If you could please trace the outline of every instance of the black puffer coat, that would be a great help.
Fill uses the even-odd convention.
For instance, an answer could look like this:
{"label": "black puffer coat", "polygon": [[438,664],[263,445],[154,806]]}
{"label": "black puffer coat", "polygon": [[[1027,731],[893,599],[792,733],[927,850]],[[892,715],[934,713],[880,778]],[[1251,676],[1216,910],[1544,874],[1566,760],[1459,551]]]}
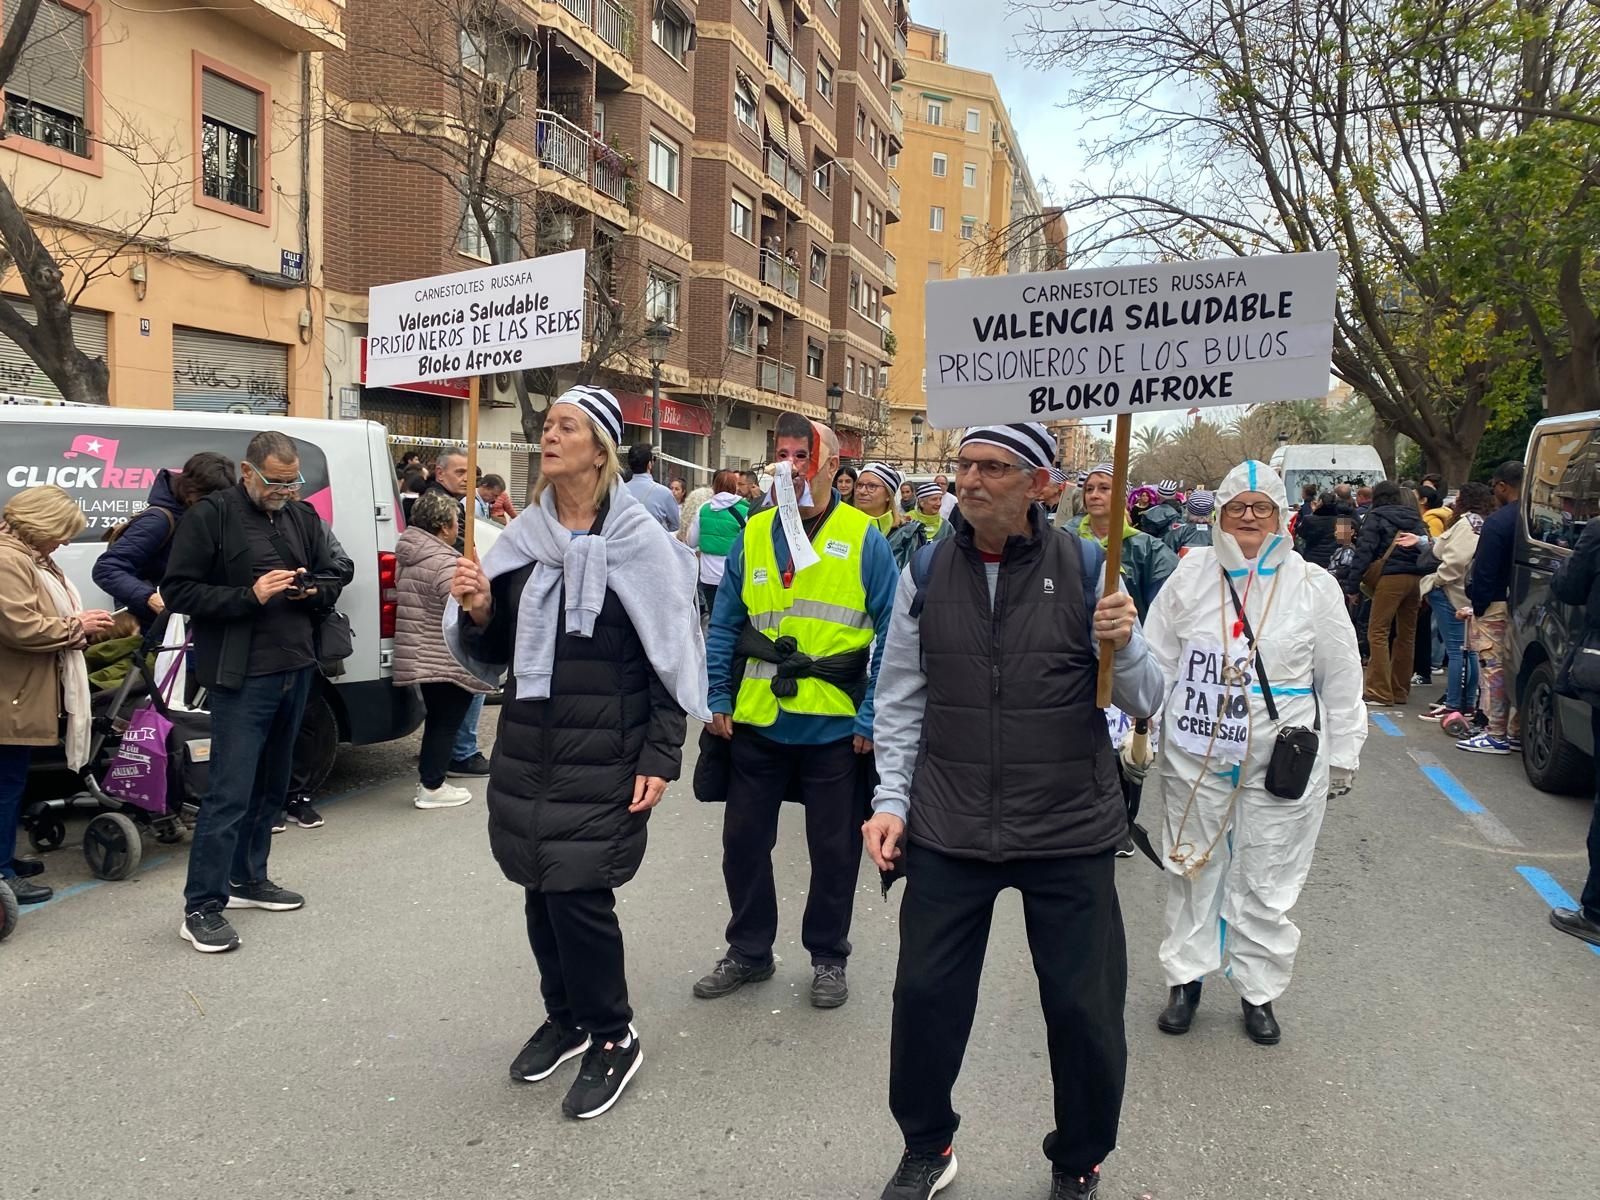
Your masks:
{"label": "black puffer coat", "polygon": [[[492,852],[510,881],[540,892],[566,892],[616,888],[631,879],[643,861],[649,813],[629,814],[637,774],[677,779],[686,729],[686,715],[652,669],[639,638],[616,594],[608,592],[590,639],[564,634],[557,638],[550,699],[518,699],[515,678],[508,675],[488,787],[489,831]],[[534,568],[532,564],[493,581],[493,618],[481,631],[462,616],[462,640],[471,654],[490,664],[510,664],[522,591]]]}
{"label": "black puffer coat", "polygon": [[[1346,594],[1354,594],[1360,587],[1363,576],[1372,564],[1381,560],[1392,544],[1397,533],[1404,532],[1427,536],[1427,529],[1416,507],[1394,504],[1373,507],[1363,518],[1354,548],[1354,558],[1347,570],[1339,575],[1341,585]],[[1381,576],[1418,576],[1428,573],[1419,563],[1419,550],[1415,547],[1395,547],[1383,565]]]}

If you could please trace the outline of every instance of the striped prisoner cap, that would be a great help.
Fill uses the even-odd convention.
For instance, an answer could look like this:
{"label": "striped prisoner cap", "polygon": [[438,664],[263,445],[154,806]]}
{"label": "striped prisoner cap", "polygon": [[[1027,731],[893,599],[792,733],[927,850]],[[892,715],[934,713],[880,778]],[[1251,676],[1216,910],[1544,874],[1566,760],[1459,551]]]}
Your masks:
{"label": "striped prisoner cap", "polygon": [[1077,486],[1081,487],[1086,483],[1088,476],[1088,471],[1080,471],[1077,476],[1076,480]]}
{"label": "striped prisoner cap", "polygon": [[1069,478],[1066,472],[1058,468],[1051,468],[1049,472],[1051,483],[1060,486],[1064,485],[1068,482]]}
{"label": "striped prisoner cap", "polygon": [[1177,481],[1169,479],[1162,479],[1157,486],[1157,494],[1163,500],[1169,500],[1175,497],[1180,489]]}
{"label": "striped prisoner cap", "polygon": [[871,473],[879,478],[893,495],[898,493],[903,481],[900,473],[882,462],[874,461],[866,464],[860,468],[859,474]]}
{"label": "striped prisoner cap", "polygon": [[611,392],[605,389],[591,386],[575,386],[556,398],[554,404],[569,404],[581,408],[598,429],[609,437],[614,447],[621,444],[623,432],[622,410],[619,402]]}
{"label": "striped prisoner cap", "polygon": [[1014,454],[1027,466],[1047,470],[1053,465],[1057,451],[1056,439],[1039,422],[976,426],[967,429],[960,443],[962,448],[972,444],[992,445]]}
{"label": "striped prisoner cap", "polygon": [[930,480],[915,485],[915,496],[918,501],[936,497],[942,497],[945,491],[940,485]]}
{"label": "striped prisoner cap", "polygon": [[1110,462],[1102,462],[1093,466],[1086,474],[1085,478],[1097,474],[1103,474],[1109,477],[1114,477],[1114,465]]}
{"label": "striped prisoner cap", "polygon": [[1215,506],[1213,494],[1206,491],[1197,491],[1188,498],[1185,508],[1190,516],[1203,517],[1211,514]]}

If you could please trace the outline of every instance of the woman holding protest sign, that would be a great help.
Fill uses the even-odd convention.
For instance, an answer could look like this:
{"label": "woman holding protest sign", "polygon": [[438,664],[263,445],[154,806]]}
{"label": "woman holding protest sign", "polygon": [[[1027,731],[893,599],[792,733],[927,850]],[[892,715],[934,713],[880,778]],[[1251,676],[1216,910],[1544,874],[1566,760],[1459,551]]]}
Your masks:
{"label": "woman holding protest sign", "polygon": [[1287,498],[1282,479],[1265,464],[1250,460],[1235,468],[1219,486],[1213,547],[1191,547],[1153,605],[1144,632],[1172,687],[1162,711],[1161,751],[1144,785],[1147,809],[1165,813],[1162,839],[1170,887],[1160,959],[1170,991],[1157,1025],[1169,1034],[1188,1032],[1206,975],[1223,967],[1241,996],[1246,1032],[1257,1044],[1276,1044],[1281,1034],[1271,1006],[1288,985],[1300,933],[1288,917],[1307,875],[1328,798],[1350,790],[1367,730],[1360,658],[1338,583],[1295,553],[1287,529]]}

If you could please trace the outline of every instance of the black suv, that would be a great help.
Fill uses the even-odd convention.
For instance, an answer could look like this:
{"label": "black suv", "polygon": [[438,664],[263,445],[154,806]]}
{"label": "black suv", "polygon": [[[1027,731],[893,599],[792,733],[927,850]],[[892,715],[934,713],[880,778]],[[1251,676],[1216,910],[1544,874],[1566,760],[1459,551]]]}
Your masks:
{"label": "black suv", "polygon": [[1574,636],[1582,634],[1583,610],[1558,602],[1550,593],[1550,579],[1600,505],[1600,411],[1542,420],[1534,428],[1528,446],[1510,601],[1510,669],[1521,719],[1524,770],[1532,783],[1544,791],[1583,794],[1593,790],[1592,743],[1588,704],[1556,694],[1556,672]]}

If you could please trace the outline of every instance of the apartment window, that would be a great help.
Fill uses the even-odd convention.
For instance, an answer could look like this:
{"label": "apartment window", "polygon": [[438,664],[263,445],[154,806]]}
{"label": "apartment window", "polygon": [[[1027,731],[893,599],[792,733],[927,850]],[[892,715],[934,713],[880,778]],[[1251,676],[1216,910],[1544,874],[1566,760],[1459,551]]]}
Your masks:
{"label": "apartment window", "polygon": [[936,232],[942,232],[944,229],[944,211],[943,207],[933,205],[930,209],[930,230]]}
{"label": "apartment window", "polygon": [[877,64],[877,73],[881,83],[886,87],[890,86],[890,55],[888,50],[884,49]]}
{"label": "apartment window", "polygon": [[928,280],[933,281],[939,280],[943,278],[943,268],[941,262],[928,262],[927,267],[926,276]]}
{"label": "apartment window", "polygon": [[[38,7],[33,25],[5,89],[5,128],[9,132],[85,159],[92,156],[86,126],[87,81],[85,67],[88,60],[87,18],[84,12],[47,0]],[[5,25],[9,29],[13,6],[7,4]]]}
{"label": "apartment window", "polygon": [[759,15],[759,0],[744,0],[746,7],[754,14]]}
{"label": "apartment window", "polygon": [[968,267],[960,267],[958,270],[958,279],[972,278],[973,273],[972,269]]}
{"label": "apartment window", "polygon": [[873,372],[871,365],[864,361],[860,363],[859,390],[862,395],[870,397],[872,394]]}
{"label": "apartment window", "polygon": [[941,153],[934,153],[932,156],[932,175],[937,178],[944,178],[947,174],[947,156]]}
{"label": "apartment window", "polygon": [[853,189],[852,196],[852,224],[859,226],[861,223],[862,194],[859,189]]}
{"label": "apartment window", "polygon": [[736,120],[751,130],[758,130],[756,93],[752,85],[741,79],[736,82],[734,93],[734,109]]}
{"label": "apartment window", "polygon": [[528,67],[533,57],[533,46],[529,39],[503,29],[485,29],[464,22],[458,30],[458,46],[462,68],[482,79],[509,82],[516,73]]}
{"label": "apartment window", "polygon": [[485,193],[480,203],[487,226],[487,234],[468,198],[472,187],[464,178],[463,183],[462,221],[457,246],[460,254],[487,262],[506,262],[516,259],[517,207],[514,200],[499,193]]}
{"label": "apartment window", "polygon": [[692,48],[691,25],[684,13],[668,0],[657,0],[652,25],[652,40],[677,62],[684,63],[687,52]]}
{"label": "apartment window", "polygon": [[876,206],[869,201],[866,206],[866,218],[865,227],[868,233],[869,237],[875,237],[875,231],[877,216],[877,211]]}
{"label": "apartment window", "polygon": [[730,348],[745,353],[754,353],[754,311],[751,306],[741,300],[733,300],[730,306],[728,322],[728,339]]}
{"label": "apartment window", "polygon": [[881,142],[879,130],[874,121],[869,121],[868,144],[870,153],[874,159],[881,162]]}
{"label": "apartment window", "polygon": [[859,52],[864,55],[868,52],[869,32],[869,26],[867,21],[864,17],[860,22],[859,35]]}
{"label": "apartment window", "polygon": [[899,152],[892,152],[887,156],[886,165],[890,170],[894,170],[898,168]]}
{"label": "apartment window", "polygon": [[645,313],[647,320],[659,320],[675,328],[678,324],[681,283],[677,277],[653,267],[649,269],[645,294]]}
{"label": "apartment window", "polygon": [[652,127],[649,139],[649,179],[652,184],[674,195],[678,195],[680,155],[679,145]]}
{"label": "apartment window", "polygon": [[876,76],[880,74],[883,57],[883,51],[881,43],[873,39],[871,46],[872,73]]}
{"label": "apartment window", "polygon": [[821,380],[824,375],[824,349],[822,345],[813,340],[808,339],[806,350],[806,373],[808,377]]}
{"label": "apartment window", "polygon": [[859,273],[851,271],[848,280],[847,299],[848,307],[852,310],[859,310],[861,293],[861,277]]}
{"label": "apartment window", "polygon": [[943,124],[943,102],[929,100],[926,108],[928,124],[937,126]]}
{"label": "apartment window", "polygon": [[844,388],[848,391],[855,391],[855,361],[853,355],[847,355],[844,377]]}
{"label": "apartment window", "polygon": [[974,217],[963,216],[960,227],[960,235],[961,240],[970,241],[975,237],[976,231],[977,219]]}
{"label": "apartment window", "polygon": [[878,318],[878,310],[880,295],[876,287],[869,284],[865,288],[865,303],[863,309],[864,315],[875,322]]}
{"label": "apartment window", "polygon": [[970,163],[965,163],[963,167],[963,186],[969,188],[975,188],[977,185],[977,168],[976,164]]}
{"label": "apartment window", "polygon": [[734,234],[748,241],[754,242],[754,224],[755,202],[749,195],[735,189],[731,195],[731,214],[730,229]]}
{"label": "apartment window", "polygon": [[262,93],[208,69],[202,71],[201,156],[204,194],[221,202],[256,212],[262,211],[262,166],[261,155]]}
{"label": "apartment window", "polygon": [[819,95],[832,103],[834,94],[833,85],[833,69],[826,60],[819,56],[817,63],[817,71],[816,90]]}
{"label": "apartment window", "polygon": [[832,163],[824,163],[816,167],[813,178],[814,188],[825,197],[831,195],[831,185]]}
{"label": "apartment window", "polygon": [[974,108],[970,108],[966,110],[966,119],[965,130],[969,133],[976,133],[980,131],[981,123],[981,114],[979,110]]}
{"label": "apartment window", "polygon": [[864,138],[866,126],[866,118],[864,110],[858,107],[855,124],[856,130],[856,137],[860,139]]}
{"label": "apartment window", "polygon": [[810,254],[809,276],[812,283],[819,286],[826,286],[828,267],[828,256],[826,251],[818,247],[812,247]]}

